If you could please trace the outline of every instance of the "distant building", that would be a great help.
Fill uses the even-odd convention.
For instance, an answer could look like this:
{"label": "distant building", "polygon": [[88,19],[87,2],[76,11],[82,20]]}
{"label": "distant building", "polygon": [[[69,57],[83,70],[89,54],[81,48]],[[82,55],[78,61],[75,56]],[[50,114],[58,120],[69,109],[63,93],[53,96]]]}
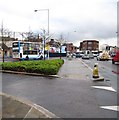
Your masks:
{"label": "distant building", "polygon": [[51,39],[51,40],[46,43],[47,44],[51,46],[49,47],[54,47],[58,48],[60,46],[60,42],[54,39]]}
{"label": "distant building", "polygon": [[3,42],[8,48],[11,47],[12,47],[12,42],[17,39],[13,38],[7,37],[0,37],[0,43],[1,45],[3,40]]}
{"label": "distant building", "polygon": [[3,48],[4,50],[4,54],[5,57],[9,57],[12,56],[12,43],[15,39],[14,38],[6,37],[0,37],[0,56],[2,56],[3,54]]}
{"label": "distant building", "polygon": [[100,49],[101,51],[106,50],[106,46],[108,46],[108,44],[102,44],[101,46],[100,44]]}
{"label": "distant building", "polygon": [[77,47],[72,44],[74,43],[66,43],[67,52],[71,52],[72,53],[77,52]]}
{"label": "distant building", "polygon": [[[62,47],[63,50],[64,48],[63,52],[64,51],[73,53],[77,51],[77,47],[72,44],[74,43],[64,43],[61,45]],[[51,39],[50,41],[45,44],[47,44],[51,47],[49,48],[56,48],[56,51],[60,51],[57,49],[61,49],[60,48],[60,42],[54,39]]]}
{"label": "distant building", "polygon": [[91,50],[92,51],[93,49],[93,51],[98,50],[99,50],[99,41],[95,40],[90,40],[92,39],[88,40],[84,40],[81,42],[80,43],[80,50]]}

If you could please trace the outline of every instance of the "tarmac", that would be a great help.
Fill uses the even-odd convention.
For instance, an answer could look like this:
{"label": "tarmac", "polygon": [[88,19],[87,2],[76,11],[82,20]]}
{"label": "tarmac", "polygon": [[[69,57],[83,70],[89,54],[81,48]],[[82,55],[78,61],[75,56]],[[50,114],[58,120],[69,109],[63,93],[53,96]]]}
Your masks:
{"label": "tarmac", "polygon": [[[0,97],[2,97],[2,102],[0,106],[1,108],[2,106],[2,112],[0,114],[1,118],[23,118],[23,120],[25,120],[27,118],[39,118],[37,119],[44,118],[59,118],[59,117],[47,110],[42,107],[35,104],[30,101],[25,101],[18,98],[14,96],[9,95],[4,93],[0,93]],[[76,60],[75,58],[67,59],[61,58],[64,59],[64,63],[62,67],[60,69],[57,75],[55,76],[49,76],[52,77],[61,77],[68,79],[68,78],[73,79],[87,79],[91,77],[92,72],[82,63],[83,64],[78,64],[79,62],[83,62],[80,59]],[[79,72],[79,69],[83,69],[81,70]],[[9,71],[8,71],[6,72],[11,72]],[[34,75],[38,75],[38,74],[36,74]],[[40,73],[39,75],[40,76]]]}

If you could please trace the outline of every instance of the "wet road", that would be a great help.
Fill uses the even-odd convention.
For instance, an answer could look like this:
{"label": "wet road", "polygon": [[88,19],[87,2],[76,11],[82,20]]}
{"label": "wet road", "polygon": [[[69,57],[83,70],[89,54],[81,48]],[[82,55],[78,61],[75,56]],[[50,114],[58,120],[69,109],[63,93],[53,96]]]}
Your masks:
{"label": "wet road", "polygon": [[119,76],[119,64],[112,64],[111,60],[107,61],[98,61],[95,59],[91,59],[89,60],[83,60],[84,64],[85,62],[92,70],[94,68],[94,64],[97,63],[98,63],[99,71],[100,76],[103,76],[104,77],[106,82],[110,85],[117,91],[117,83],[118,85],[117,80]]}
{"label": "wet road", "polygon": [[[35,103],[42,106],[55,114],[60,117],[65,118],[116,118],[118,113],[114,110],[109,110],[100,108],[103,106],[116,105],[117,101],[116,96],[116,92],[111,91],[109,90],[105,90],[95,89],[94,86],[107,86],[111,87],[105,82],[92,82],[90,77],[91,73],[91,71],[81,63],[79,59],[75,59],[70,61],[66,60],[65,63],[60,71],[62,71],[60,74],[64,77],[60,78],[49,78],[34,76],[21,75],[9,74],[3,73],[2,78],[2,87],[3,85],[2,91],[9,94],[19,97],[23,99],[30,100]],[[68,73],[69,75],[65,74]]]}

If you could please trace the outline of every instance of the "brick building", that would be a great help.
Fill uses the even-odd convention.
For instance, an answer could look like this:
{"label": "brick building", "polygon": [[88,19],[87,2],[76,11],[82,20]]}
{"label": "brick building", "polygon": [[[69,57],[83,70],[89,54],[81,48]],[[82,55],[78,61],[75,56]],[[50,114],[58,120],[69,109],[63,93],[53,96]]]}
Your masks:
{"label": "brick building", "polygon": [[66,43],[67,52],[71,52],[72,53],[77,52],[77,47],[72,44],[74,43]]}
{"label": "brick building", "polygon": [[12,43],[15,39],[16,38],[5,37],[1,37],[0,35],[0,56],[2,56],[3,54],[3,50],[4,48],[4,56],[7,57],[11,57],[12,55]]}
{"label": "brick building", "polygon": [[80,44],[80,50],[92,50],[90,51],[95,50],[93,51],[98,50],[99,50],[99,41],[95,40],[83,40]]}
{"label": "brick building", "polygon": [[[66,52],[70,52],[73,53],[77,51],[77,47],[72,44],[74,43],[64,43],[61,45],[66,47]],[[53,39],[50,40],[50,41],[45,44],[49,44],[51,48],[52,47],[60,48],[60,42],[56,41]]]}

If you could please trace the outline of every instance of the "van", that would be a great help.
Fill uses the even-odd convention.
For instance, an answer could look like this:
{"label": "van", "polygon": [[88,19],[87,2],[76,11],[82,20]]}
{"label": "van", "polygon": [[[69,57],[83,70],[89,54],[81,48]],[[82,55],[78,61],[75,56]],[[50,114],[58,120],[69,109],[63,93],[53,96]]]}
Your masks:
{"label": "van", "polygon": [[119,51],[116,51],[115,55],[112,57],[112,64],[115,64],[115,62],[119,62]]}

